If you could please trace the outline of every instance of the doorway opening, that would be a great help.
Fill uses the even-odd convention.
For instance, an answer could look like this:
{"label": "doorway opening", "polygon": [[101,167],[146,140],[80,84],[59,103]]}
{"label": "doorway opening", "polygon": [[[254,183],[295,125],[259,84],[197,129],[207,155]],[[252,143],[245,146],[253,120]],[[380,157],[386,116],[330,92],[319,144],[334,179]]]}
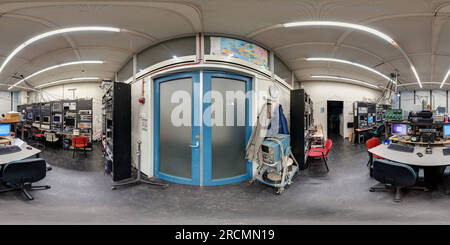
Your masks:
{"label": "doorway opening", "polygon": [[341,132],[341,128],[343,128],[344,127],[340,124],[343,124],[343,101],[327,101],[327,133],[329,138],[338,136],[343,135],[344,132]]}

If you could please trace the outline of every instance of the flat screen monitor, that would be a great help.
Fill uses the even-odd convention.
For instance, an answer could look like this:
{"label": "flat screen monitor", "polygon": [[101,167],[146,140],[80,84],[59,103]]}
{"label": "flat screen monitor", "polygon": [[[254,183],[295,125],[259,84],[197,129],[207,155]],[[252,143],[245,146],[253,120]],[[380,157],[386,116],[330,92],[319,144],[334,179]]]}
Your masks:
{"label": "flat screen monitor", "polygon": [[48,116],[44,116],[43,119],[44,124],[45,123],[49,123],[50,121],[50,117]]}
{"label": "flat screen monitor", "polygon": [[35,121],[40,121],[40,116],[35,116]]}
{"label": "flat screen monitor", "polygon": [[445,124],[444,127],[444,137],[450,137],[450,124]]}
{"label": "flat screen monitor", "polygon": [[377,115],[376,120],[377,121],[381,121],[381,115]]}
{"label": "flat screen monitor", "polygon": [[61,117],[59,116],[53,116],[53,122],[59,123],[61,121]]}
{"label": "flat screen monitor", "polygon": [[10,126],[11,128],[10,124],[0,124],[0,136],[9,136],[10,134]]}
{"label": "flat screen monitor", "polygon": [[393,124],[392,127],[392,134],[397,135],[407,135],[407,124]]}
{"label": "flat screen monitor", "polygon": [[365,116],[360,116],[359,119],[361,121],[365,120]]}
{"label": "flat screen monitor", "polygon": [[369,116],[368,119],[368,123],[372,123],[375,121],[373,119],[375,118],[373,116]]}

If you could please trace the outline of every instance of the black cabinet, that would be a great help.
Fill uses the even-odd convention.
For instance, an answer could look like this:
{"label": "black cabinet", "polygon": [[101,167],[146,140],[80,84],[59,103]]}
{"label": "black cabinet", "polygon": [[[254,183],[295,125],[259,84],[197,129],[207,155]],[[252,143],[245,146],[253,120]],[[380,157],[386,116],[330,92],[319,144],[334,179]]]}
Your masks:
{"label": "black cabinet", "polygon": [[110,173],[114,181],[118,181],[132,177],[131,176],[131,87],[129,84],[114,82],[107,90],[102,99],[102,143],[104,148],[105,158],[105,172]]}
{"label": "black cabinet", "polygon": [[301,169],[305,168],[307,157],[307,153],[310,147],[310,141],[308,135],[308,129],[313,126],[313,104],[310,98],[302,88],[297,90],[292,90],[290,96],[290,130],[291,144],[292,152],[299,164]]}

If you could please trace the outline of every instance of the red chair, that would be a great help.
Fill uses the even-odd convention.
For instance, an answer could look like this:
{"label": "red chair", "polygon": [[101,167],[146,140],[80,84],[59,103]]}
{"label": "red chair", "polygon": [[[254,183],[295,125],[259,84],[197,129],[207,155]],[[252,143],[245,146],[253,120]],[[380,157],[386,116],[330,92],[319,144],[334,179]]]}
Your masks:
{"label": "red chair", "polygon": [[[366,141],[366,146],[367,150],[368,150],[377,146],[380,145],[379,139],[375,137],[372,137],[372,138]],[[367,166],[370,167],[370,176],[372,176],[372,165],[373,159],[374,157],[378,159],[385,159],[381,157],[374,154],[372,154],[369,152],[368,151],[369,157],[369,159],[367,163]]]}
{"label": "red chair", "polygon": [[78,149],[82,149],[83,148],[84,153],[87,158],[86,147],[88,143],[88,138],[85,136],[81,136],[79,137],[73,137],[72,140],[72,145],[74,149],[73,154],[73,159],[75,154],[75,153]]}
{"label": "red chair", "polygon": [[328,173],[329,171],[329,169],[327,163],[327,157],[330,150],[332,146],[332,140],[330,139],[328,139],[326,143],[324,148],[313,148],[308,151],[308,158],[311,157],[317,159],[323,159],[324,162]]}
{"label": "red chair", "polygon": [[[375,137],[373,137],[367,141],[366,142],[366,146],[367,150],[368,150],[377,146],[380,145],[379,139]],[[372,154],[372,156],[378,159],[385,159],[381,157],[374,154]],[[367,165],[369,166],[371,162],[371,159],[369,159],[369,161]],[[371,154],[372,153],[369,153],[369,158]]]}

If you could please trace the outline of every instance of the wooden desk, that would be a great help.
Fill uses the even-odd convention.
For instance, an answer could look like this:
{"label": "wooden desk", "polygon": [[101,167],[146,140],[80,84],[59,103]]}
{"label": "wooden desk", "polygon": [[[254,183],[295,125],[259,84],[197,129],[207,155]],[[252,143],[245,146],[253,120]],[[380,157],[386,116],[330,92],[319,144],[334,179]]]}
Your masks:
{"label": "wooden desk", "polygon": [[391,141],[393,141],[405,144],[423,145],[440,146],[445,146],[450,145],[450,140],[446,140],[434,141],[433,143],[421,142],[422,141],[417,142],[413,142],[410,140],[397,140],[393,139],[396,138],[392,136],[388,139]]}
{"label": "wooden desk", "polygon": [[360,144],[359,135],[362,133],[366,133],[366,132],[374,129],[374,127],[367,127],[369,128],[359,129],[354,129],[355,133],[354,141],[355,145],[356,143]]}
{"label": "wooden desk", "polygon": [[[443,146],[432,146],[432,154],[426,154],[425,151],[426,147],[416,146],[414,148],[414,153],[402,152],[388,149],[386,145],[382,144],[368,150],[371,153],[392,161],[403,163],[409,165],[421,167],[427,167],[450,166],[450,155],[445,156],[443,153]],[[423,157],[416,156],[418,152],[422,152]]]}
{"label": "wooden desk", "polygon": [[15,140],[13,137],[9,136],[5,136],[5,137],[0,138],[0,145],[9,144]]}

